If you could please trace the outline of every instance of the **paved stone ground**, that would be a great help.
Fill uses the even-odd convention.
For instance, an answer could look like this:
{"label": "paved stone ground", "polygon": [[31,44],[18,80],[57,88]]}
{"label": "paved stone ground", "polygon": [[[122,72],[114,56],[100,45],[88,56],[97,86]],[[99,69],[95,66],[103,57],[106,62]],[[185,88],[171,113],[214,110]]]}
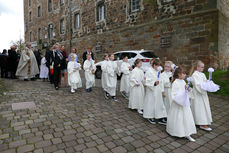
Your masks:
{"label": "paved stone ground", "polygon": [[[197,141],[194,143],[184,139],[171,137],[165,131],[165,126],[161,125],[152,125],[135,111],[132,111],[127,108],[128,101],[123,98],[118,93],[118,102],[114,102],[104,99],[101,87],[95,87],[92,93],[88,94],[83,88],[78,90],[75,94],[71,94],[67,88],[61,88],[57,91],[47,82],[38,81],[30,82],[26,82],[18,80],[3,80],[10,89],[6,94],[10,97],[6,99],[0,98],[0,153],[12,153],[16,152],[21,153],[25,152],[44,153],[54,152],[57,153],[72,153],[81,152],[85,153],[110,152],[117,153],[130,152],[135,153],[154,152],[158,153],[169,152],[207,152],[205,153],[214,152],[218,153],[225,152],[229,153],[229,101],[224,99],[214,97],[210,97],[212,111],[214,122],[212,126],[213,132],[206,132],[197,128],[198,134],[193,136]],[[36,103],[36,108],[29,110],[22,110],[12,111],[11,103],[32,102]]]}

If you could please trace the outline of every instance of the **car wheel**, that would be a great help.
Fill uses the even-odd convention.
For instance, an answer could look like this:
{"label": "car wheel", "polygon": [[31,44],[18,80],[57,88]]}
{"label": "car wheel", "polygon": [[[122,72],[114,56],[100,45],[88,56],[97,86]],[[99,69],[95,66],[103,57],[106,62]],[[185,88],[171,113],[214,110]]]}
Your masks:
{"label": "car wheel", "polygon": [[102,72],[101,68],[97,68],[95,74],[96,79],[101,79],[102,73]]}

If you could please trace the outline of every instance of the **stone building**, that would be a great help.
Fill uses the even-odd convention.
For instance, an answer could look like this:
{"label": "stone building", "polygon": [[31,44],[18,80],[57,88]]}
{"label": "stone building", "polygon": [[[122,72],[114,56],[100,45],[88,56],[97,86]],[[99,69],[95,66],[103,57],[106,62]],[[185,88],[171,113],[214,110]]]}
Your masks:
{"label": "stone building", "polygon": [[229,0],[69,0],[24,0],[25,39],[28,42],[32,42],[34,46],[41,46],[45,47],[56,42],[70,46],[78,49],[79,55],[89,46],[92,46],[96,54],[97,59],[100,59],[105,52],[113,52],[123,50],[130,50],[143,49],[152,50],[163,60],[171,60],[178,64],[183,64],[189,67],[193,60],[201,59],[208,65],[219,64],[220,68],[226,69],[229,61]]}

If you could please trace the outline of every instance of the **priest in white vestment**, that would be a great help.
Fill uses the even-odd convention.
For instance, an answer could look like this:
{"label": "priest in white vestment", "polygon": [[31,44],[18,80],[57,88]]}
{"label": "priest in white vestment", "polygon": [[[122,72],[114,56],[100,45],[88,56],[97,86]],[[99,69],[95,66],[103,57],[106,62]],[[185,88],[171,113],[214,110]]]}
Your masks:
{"label": "priest in white vestment", "polygon": [[16,76],[24,78],[25,80],[32,79],[36,76],[35,75],[39,74],[39,70],[35,56],[31,48],[31,44],[28,43],[26,46],[26,48],[21,52],[21,56],[19,62],[16,73]]}

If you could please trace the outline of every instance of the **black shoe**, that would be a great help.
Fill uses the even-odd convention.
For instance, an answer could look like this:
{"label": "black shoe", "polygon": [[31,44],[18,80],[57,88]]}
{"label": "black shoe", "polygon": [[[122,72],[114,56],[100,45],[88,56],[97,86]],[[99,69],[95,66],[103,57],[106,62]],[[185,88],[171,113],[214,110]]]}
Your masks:
{"label": "black shoe", "polygon": [[110,97],[109,93],[106,92],[104,93],[105,99],[109,99],[109,95]]}
{"label": "black shoe", "polygon": [[35,81],[36,79],[35,78],[31,78],[31,81]]}
{"label": "black shoe", "polygon": [[153,119],[148,119],[148,121],[152,124],[156,124],[155,120]]}
{"label": "black shoe", "polygon": [[118,101],[116,97],[117,96],[112,96],[112,100],[116,102]]}
{"label": "black shoe", "polygon": [[24,79],[24,81],[30,81],[28,79]]}
{"label": "black shoe", "polygon": [[89,88],[89,92],[92,92],[92,88]]}
{"label": "black shoe", "polygon": [[55,87],[56,90],[60,89],[58,88],[60,87]]}
{"label": "black shoe", "polygon": [[168,123],[163,119],[159,119],[158,124],[166,125]]}
{"label": "black shoe", "polygon": [[90,90],[88,89],[86,89],[86,92],[90,92]]}

